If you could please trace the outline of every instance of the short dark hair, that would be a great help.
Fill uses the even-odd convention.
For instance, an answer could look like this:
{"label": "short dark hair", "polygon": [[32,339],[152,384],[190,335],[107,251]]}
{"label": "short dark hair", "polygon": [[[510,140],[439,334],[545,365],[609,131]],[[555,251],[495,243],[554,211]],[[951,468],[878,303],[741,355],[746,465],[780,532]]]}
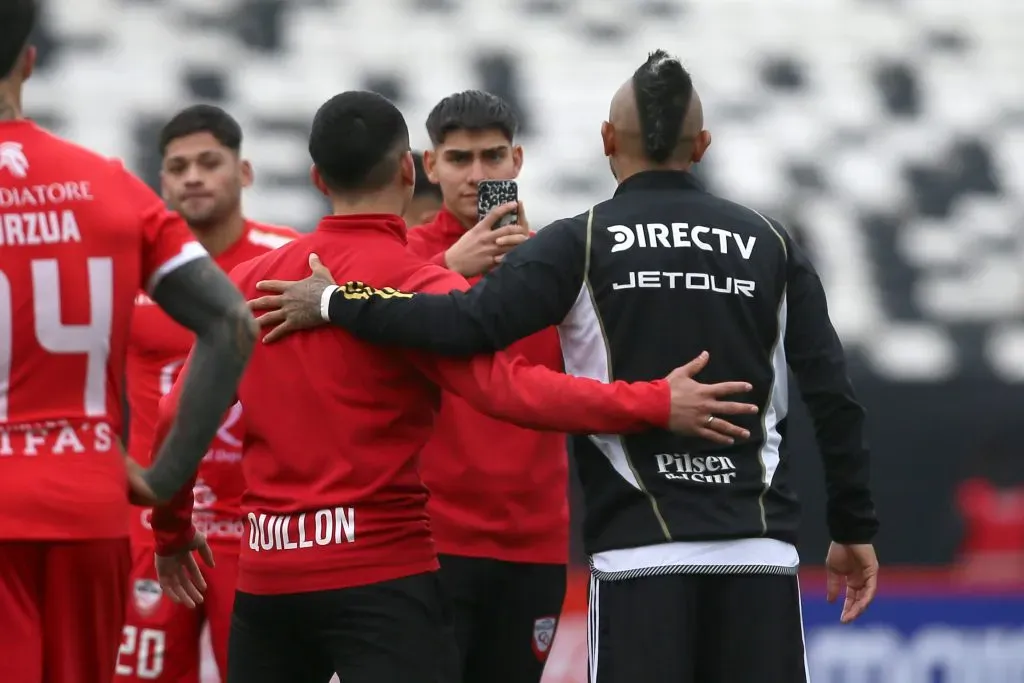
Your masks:
{"label": "short dark hair", "polygon": [[519,127],[518,117],[509,104],[497,95],[478,90],[468,90],[445,97],[435,106],[427,117],[426,126],[431,142],[436,146],[442,144],[450,133],[461,130],[473,131],[498,130],[512,143]]}
{"label": "short dark hair", "polygon": [[38,13],[36,0],[0,0],[0,80],[5,79],[11,74],[29,41],[32,32],[35,27]]}
{"label": "short dark hair", "polygon": [[309,152],[321,177],[330,190],[339,192],[368,191],[379,189],[387,185],[395,175],[403,155],[409,151],[409,131],[403,115],[391,101],[379,94],[367,91],[348,91],[335,96],[321,106],[314,118],[309,140]]}
{"label": "short dark hair", "polygon": [[662,50],[651,52],[646,62],[635,71],[632,80],[645,155],[656,164],[668,161],[679,146],[684,121],[692,99],[694,90],[692,78],[679,61]]}
{"label": "short dark hair", "polygon": [[427,175],[423,160],[423,155],[419,152],[414,152],[413,155],[416,177],[414,192],[414,197],[428,196],[442,199],[442,193],[439,185],[430,181]]}
{"label": "short dark hair", "polygon": [[200,104],[183,109],[167,122],[161,131],[159,141],[161,155],[165,154],[170,143],[180,138],[200,133],[209,133],[223,146],[235,152],[240,152],[243,136],[242,129],[238,122],[224,110],[216,106],[205,104]]}

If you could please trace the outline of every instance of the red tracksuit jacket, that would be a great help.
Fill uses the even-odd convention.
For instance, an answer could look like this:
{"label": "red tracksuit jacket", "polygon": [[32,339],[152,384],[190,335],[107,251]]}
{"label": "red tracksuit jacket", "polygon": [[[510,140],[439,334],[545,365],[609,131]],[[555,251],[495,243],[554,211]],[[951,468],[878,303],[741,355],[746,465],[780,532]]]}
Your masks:
{"label": "red tracksuit jacket", "polygon": [[[241,502],[247,528],[240,555],[238,589],[252,594],[276,594],[326,590],[376,583],[438,568],[427,510],[428,494],[419,473],[419,454],[431,436],[440,387],[462,396],[477,408],[536,429],[583,433],[613,433],[667,426],[671,393],[666,382],[604,384],[591,380],[570,377],[499,354],[465,360],[434,357],[369,346],[340,329],[326,326],[271,344],[258,344],[237,393],[245,414],[242,467],[247,487]],[[405,224],[396,216],[326,217],[314,232],[236,268],[231,277],[249,299],[259,294],[254,285],[262,279],[298,280],[308,274],[308,253],[315,251],[339,281],[360,280],[378,287],[441,293],[468,286],[464,278],[407,253]],[[165,552],[189,540],[193,488],[186,486],[170,507],[154,512],[153,523],[159,552]],[[178,386],[163,400],[160,421],[167,423],[179,396]]]}
{"label": "red tracksuit jacket", "polygon": [[[428,506],[434,539],[439,553],[533,563],[567,563],[568,557],[567,440],[564,434],[526,429],[481,413],[466,400],[449,392],[443,392],[432,435],[422,451],[421,474],[431,494]],[[433,221],[409,232],[407,249],[414,254],[444,266],[444,254],[467,230],[449,210],[443,208]],[[562,373],[563,361],[557,330],[550,328],[511,345],[507,353]]]}

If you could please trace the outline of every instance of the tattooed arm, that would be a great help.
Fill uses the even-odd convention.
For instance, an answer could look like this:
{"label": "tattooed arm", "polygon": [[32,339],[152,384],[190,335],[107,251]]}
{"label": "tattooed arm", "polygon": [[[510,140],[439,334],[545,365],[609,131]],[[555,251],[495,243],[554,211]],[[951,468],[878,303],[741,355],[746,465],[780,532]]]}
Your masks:
{"label": "tattooed arm", "polygon": [[176,321],[196,333],[197,337],[183,382],[178,415],[153,464],[143,477],[159,502],[167,501],[186,483],[198,467],[216,433],[222,417],[234,401],[236,390],[253,348],[257,327],[240,292],[211,259],[200,258],[183,265],[162,278],[153,293],[153,299]]}

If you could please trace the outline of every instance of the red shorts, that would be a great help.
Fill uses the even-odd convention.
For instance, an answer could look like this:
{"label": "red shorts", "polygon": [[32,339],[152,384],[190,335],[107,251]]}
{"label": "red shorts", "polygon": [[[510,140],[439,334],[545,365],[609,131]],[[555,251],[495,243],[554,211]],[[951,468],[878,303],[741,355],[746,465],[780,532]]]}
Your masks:
{"label": "red shorts", "polygon": [[130,569],[129,541],[125,538],[66,542],[0,541],[0,669],[0,681],[7,683],[108,683],[115,664],[123,619],[127,580]]}
{"label": "red shorts", "polygon": [[238,567],[239,546],[235,542],[213,545],[216,568],[199,565],[208,586],[204,603],[195,610],[179,605],[162,595],[154,565],[154,548],[141,546],[134,551],[134,562],[127,591],[127,608],[120,650],[115,671],[116,683],[200,683],[200,639],[204,621],[209,623],[213,650],[222,681],[226,679],[227,647]]}

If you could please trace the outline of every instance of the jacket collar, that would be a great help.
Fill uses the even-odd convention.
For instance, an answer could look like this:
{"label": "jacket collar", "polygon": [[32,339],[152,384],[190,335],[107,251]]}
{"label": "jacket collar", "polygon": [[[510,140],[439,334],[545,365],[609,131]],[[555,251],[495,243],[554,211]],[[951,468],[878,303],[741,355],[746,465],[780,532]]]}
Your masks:
{"label": "jacket collar", "polygon": [[253,225],[252,221],[244,218],[243,225],[243,229],[238,238],[217,255],[214,258],[222,258],[229,257],[235,252],[241,249],[248,240],[248,237]]}
{"label": "jacket collar", "polygon": [[456,242],[468,229],[461,222],[446,206],[442,206],[432,221],[426,225],[435,227],[445,236]]}
{"label": "jacket collar", "polygon": [[650,190],[691,190],[701,192],[706,192],[706,188],[692,173],[685,171],[650,170],[637,173],[620,183],[614,194],[618,196],[624,192]]}
{"label": "jacket collar", "polygon": [[376,234],[382,237],[388,237],[399,240],[404,246],[407,238],[407,227],[402,218],[396,215],[388,214],[355,214],[342,216],[324,216],[316,229],[334,232],[342,232],[350,234],[362,234],[371,235]]}

